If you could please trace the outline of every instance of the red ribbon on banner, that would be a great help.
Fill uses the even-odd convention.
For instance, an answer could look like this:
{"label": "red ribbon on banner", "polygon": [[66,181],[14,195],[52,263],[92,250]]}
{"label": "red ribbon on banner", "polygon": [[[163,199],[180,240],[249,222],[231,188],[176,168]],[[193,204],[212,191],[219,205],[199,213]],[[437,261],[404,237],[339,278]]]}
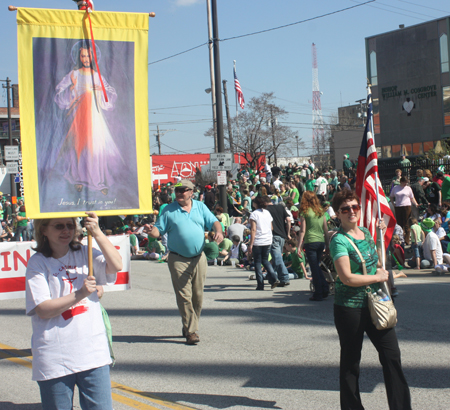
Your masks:
{"label": "red ribbon on banner", "polygon": [[86,12],[87,17],[89,20],[91,39],[93,48],[94,58],[95,63],[99,77],[102,88],[103,94],[106,102],[108,102],[108,99],[105,87],[103,81],[98,63],[96,50],[94,37],[91,19],[90,14],[93,10],[93,3],[89,0],[85,0],[83,4],[79,4],[79,9],[81,10],[85,10]]}

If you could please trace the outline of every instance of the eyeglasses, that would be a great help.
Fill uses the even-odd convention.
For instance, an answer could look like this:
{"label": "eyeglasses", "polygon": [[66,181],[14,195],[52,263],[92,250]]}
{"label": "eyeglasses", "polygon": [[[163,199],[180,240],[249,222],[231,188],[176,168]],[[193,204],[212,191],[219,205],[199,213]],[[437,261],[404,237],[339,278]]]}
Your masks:
{"label": "eyeglasses", "polygon": [[175,191],[175,193],[183,193],[187,191],[189,191],[192,189],[184,188],[176,188]]}
{"label": "eyeglasses", "polygon": [[48,225],[59,231],[61,231],[65,229],[66,228],[69,230],[75,230],[76,225],[72,223],[62,224],[64,223],[61,223],[53,225]]}
{"label": "eyeglasses", "polygon": [[346,206],[339,209],[342,214],[348,214],[352,209],[354,213],[359,212],[361,208],[360,205],[353,205],[349,206]]}

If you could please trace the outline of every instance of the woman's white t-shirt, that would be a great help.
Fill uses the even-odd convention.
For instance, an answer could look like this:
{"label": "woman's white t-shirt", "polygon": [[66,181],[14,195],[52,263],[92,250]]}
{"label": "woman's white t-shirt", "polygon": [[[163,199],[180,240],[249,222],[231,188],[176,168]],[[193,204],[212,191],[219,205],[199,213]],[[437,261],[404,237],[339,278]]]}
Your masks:
{"label": "woman's white t-shirt", "polygon": [[[70,250],[64,257],[57,259],[37,253],[32,256],[28,262],[26,274],[26,313],[32,318],[32,352],[33,356],[32,379],[36,381],[48,380],[57,378],[110,364],[111,360],[106,332],[99,301],[96,291],[92,294],[56,317],[49,319],[42,319],[36,314],[35,309],[38,305],[45,301],[65,296],[80,289],[88,275],[88,264],[87,247],[83,245],[79,251]],[[107,275],[105,271],[106,267],[105,259],[100,251],[93,249],[94,275],[98,286],[115,283],[116,275]]]}
{"label": "woman's white t-shirt", "polygon": [[256,225],[256,230],[255,239],[253,245],[256,246],[266,246],[272,244],[272,223],[273,219],[270,213],[265,209],[258,209],[251,213],[249,219],[255,221]]}

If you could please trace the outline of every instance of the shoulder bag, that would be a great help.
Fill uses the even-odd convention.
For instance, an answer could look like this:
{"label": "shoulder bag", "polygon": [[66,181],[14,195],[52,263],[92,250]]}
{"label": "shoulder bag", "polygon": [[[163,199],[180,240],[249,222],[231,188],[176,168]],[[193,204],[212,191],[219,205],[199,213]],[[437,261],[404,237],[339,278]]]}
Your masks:
{"label": "shoulder bag", "polygon": [[[397,320],[397,312],[391,297],[388,287],[381,284],[379,292],[372,292],[371,286],[366,286],[367,302],[372,321],[375,326],[378,330],[383,330],[395,327]],[[366,263],[361,253],[353,241],[344,235],[355,250],[361,260],[364,275],[367,275]]]}

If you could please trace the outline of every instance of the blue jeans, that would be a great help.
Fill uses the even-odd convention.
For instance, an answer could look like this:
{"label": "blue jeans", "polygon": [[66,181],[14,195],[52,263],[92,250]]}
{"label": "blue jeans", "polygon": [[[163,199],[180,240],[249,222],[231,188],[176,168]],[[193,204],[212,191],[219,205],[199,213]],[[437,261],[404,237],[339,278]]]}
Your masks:
{"label": "blue jeans", "polygon": [[26,240],[25,237],[27,227],[25,226],[18,226],[15,233],[14,240],[15,241],[20,241],[21,234],[23,237],[24,242]]}
{"label": "blue jeans", "polygon": [[278,275],[278,277],[281,283],[289,283],[289,274],[287,269],[283,261],[282,255],[284,243],[285,243],[285,239],[279,236],[274,235],[272,244],[270,248],[270,253],[272,257],[272,261],[275,269]]}
{"label": "blue jeans", "polygon": [[316,242],[312,243],[305,244],[305,254],[310,266],[312,276],[312,280],[314,287],[314,292],[313,296],[317,299],[323,299],[323,297],[328,295],[329,291],[329,286],[320,267],[320,263],[323,253],[325,246],[325,242]]}
{"label": "blue jeans", "polygon": [[270,244],[265,246],[253,246],[253,254],[257,284],[257,289],[264,289],[264,279],[262,274],[261,263],[267,271],[267,278],[270,284],[272,284],[278,280],[277,276],[271,264],[268,259],[270,248]]}
{"label": "blue jeans", "polygon": [[73,406],[74,385],[78,385],[80,405],[83,410],[112,410],[112,401],[110,375],[110,370],[109,365],[53,379],[38,382],[40,389],[41,399],[43,410],[71,410]]}

